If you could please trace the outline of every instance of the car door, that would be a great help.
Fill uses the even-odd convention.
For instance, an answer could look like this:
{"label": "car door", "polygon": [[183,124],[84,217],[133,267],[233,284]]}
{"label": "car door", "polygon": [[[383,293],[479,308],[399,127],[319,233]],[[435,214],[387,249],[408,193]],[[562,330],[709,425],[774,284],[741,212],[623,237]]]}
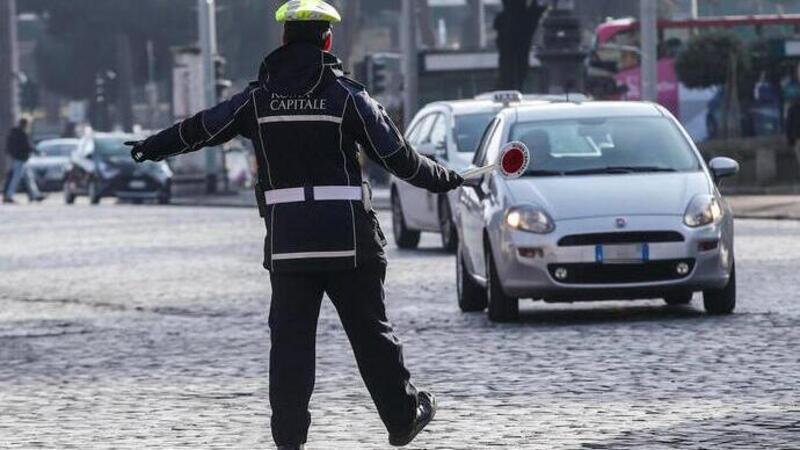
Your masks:
{"label": "car door", "polygon": [[[488,196],[488,180],[490,175],[486,175],[479,182],[463,186],[460,190],[460,213],[459,222],[464,254],[472,273],[481,276],[485,275],[485,263],[483,247],[484,217],[484,206]],[[500,118],[495,118],[487,128],[473,160],[473,166],[481,166],[486,163],[488,154],[492,146],[498,145],[502,134],[502,122]]]}
{"label": "car door", "polygon": [[[436,116],[426,143],[420,146],[420,153],[424,156],[429,158],[448,167],[448,151],[447,153],[449,123],[447,114],[439,113]],[[424,191],[425,195],[424,208],[422,212],[421,225],[426,229],[439,231],[439,223],[438,202],[440,194]]]}
{"label": "car door", "polygon": [[[428,209],[427,191],[413,186],[404,181],[400,180],[396,185],[403,210],[403,215],[407,226],[415,230],[427,229],[425,217]],[[408,141],[419,153],[424,154],[424,149],[429,140],[431,129],[437,117],[437,112],[422,113],[420,119],[413,122],[408,134]]]}

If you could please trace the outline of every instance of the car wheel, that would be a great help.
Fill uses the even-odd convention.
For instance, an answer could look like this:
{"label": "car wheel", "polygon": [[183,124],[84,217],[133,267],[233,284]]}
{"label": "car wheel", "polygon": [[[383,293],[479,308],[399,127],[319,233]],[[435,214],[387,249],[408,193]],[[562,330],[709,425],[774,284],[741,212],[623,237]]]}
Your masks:
{"label": "car wheel", "polygon": [[171,190],[170,188],[166,188],[159,194],[158,199],[158,203],[162,205],[167,205],[171,203]]}
{"label": "car wheel", "polygon": [[516,320],[519,315],[519,299],[508,296],[503,292],[496,266],[491,250],[487,244],[486,251],[487,283],[488,313],[489,319],[494,322],[507,322]]}
{"label": "car wheel", "polygon": [[725,315],[730,314],[734,311],[736,304],[736,283],[735,264],[734,262],[728,283],[725,287],[718,289],[707,290],[703,292],[704,306],[707,313],[713,315]]}
{"label": "car wheel", "polygon": [[690,303],[693,297],[693,292],[688,292],[684,293],[681,293],[668,296],[663,299],[667,305],[673,306],[686,305]]}
{"label": "car wheel", "polygon": [[438,209],[439,225],[442,245],[445,250],[449,252],[455,252],[458,246],[458,235],[452,215],[451,210],[447,196],[443,194],[439,202]]}
{"label": "car wheel", "polygon": [[391,199],[392,207],[392,222],[394,238],[397,246],[403,249],[413,249],[418,247],[420,239],[420,231],[412,230],[408,229],[406,226],[401,204],[397,193],[393,190]]}
{"label": "car wheel", "polygon": [[64,197],[65,204],[70,205],[74,204],[76,196],[73,192],[71,188],[71,183],[66,181],[63,185],[63,189]]}
{"label": "car wheel", "polygon": [[88,196],[91,204],[96,205],[100,203],[99,188],[95,180],[91,180],[88,185]]}
{"label": "car wheel", "polygon": [[463,254],[463,250],[459,247],[457,257],[457,284],[458,304],[462,312],[477,312],[482,311],[486,308],[488,300],[486,290],[476,282],[468,272],[464,263]]}

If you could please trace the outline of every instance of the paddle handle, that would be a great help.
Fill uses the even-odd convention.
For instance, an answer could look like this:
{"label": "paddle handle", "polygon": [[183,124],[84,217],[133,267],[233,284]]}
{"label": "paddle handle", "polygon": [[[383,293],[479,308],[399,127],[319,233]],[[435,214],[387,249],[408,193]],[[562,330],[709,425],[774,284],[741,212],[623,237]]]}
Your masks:
{"label": "paddle handle", "polygon": [[465,179],[473,179],[478,178],[486,174],[492,172],[496,168],[496,164],[492,164],[482,167],[469,169],[461,173],[461,176]]}

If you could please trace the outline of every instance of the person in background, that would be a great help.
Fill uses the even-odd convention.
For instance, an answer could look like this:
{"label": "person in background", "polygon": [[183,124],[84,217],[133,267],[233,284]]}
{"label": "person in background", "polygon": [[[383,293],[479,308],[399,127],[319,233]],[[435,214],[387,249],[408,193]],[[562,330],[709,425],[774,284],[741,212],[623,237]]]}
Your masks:
{"label": "person in background", "polygon": [[26,118],[19,119],[18,126],[11,129],[6,140],[6,151],[11,158],[12,163],[5,187],[3,198],[3,203],[14,203],[13,197],[17,190],[21,181],[26,180],[28,191],[31,201],[41,201],[45,198],[38,189],[35,178],[32,173],[29,173],[27,162],[31,155],[35,150],[30,141],[29,134],[30,121]]}

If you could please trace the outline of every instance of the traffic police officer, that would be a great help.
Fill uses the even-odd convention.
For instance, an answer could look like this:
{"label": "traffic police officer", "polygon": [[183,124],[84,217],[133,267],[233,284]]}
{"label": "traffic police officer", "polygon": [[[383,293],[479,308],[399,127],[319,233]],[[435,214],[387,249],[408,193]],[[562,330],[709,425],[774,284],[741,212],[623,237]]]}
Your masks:
{"label": "traffic police officer", "polygon": [[355,354],[360,372],[387,428],[391,445],[407,445],[433,418],[436,408],[434,395],[416,389],[404,364],[401,346],[385,314],[383,286],[386,264],[383,248],[386,243],[371,203],[368,186],[362,185],[359,149],[400,179],[433,192],[445,192],[460,186],[464,180],[456,173],[420,156],[406,141],[381,106],[368,95],[363,86],[345,77],[339,60],[331,54],[332,23],[342,20],[335,8],[320,0],[291,0],[278,9],[275,19],[285,23],[284,45],[265,58],[257,80],[230,99],[134,145],[132,155],[136,161],[158,160],[214,146],[240,135],[252,140],[258,161],[257,197],[266,228],[264,266],[270,271],[272,292],[269,322],[271,333],[270,379],[271,424],[274,439],[279,448],[303,448],[310,423],[308,405],[314,384],[316,325],[323,295],[327,293],[337,310]]}

